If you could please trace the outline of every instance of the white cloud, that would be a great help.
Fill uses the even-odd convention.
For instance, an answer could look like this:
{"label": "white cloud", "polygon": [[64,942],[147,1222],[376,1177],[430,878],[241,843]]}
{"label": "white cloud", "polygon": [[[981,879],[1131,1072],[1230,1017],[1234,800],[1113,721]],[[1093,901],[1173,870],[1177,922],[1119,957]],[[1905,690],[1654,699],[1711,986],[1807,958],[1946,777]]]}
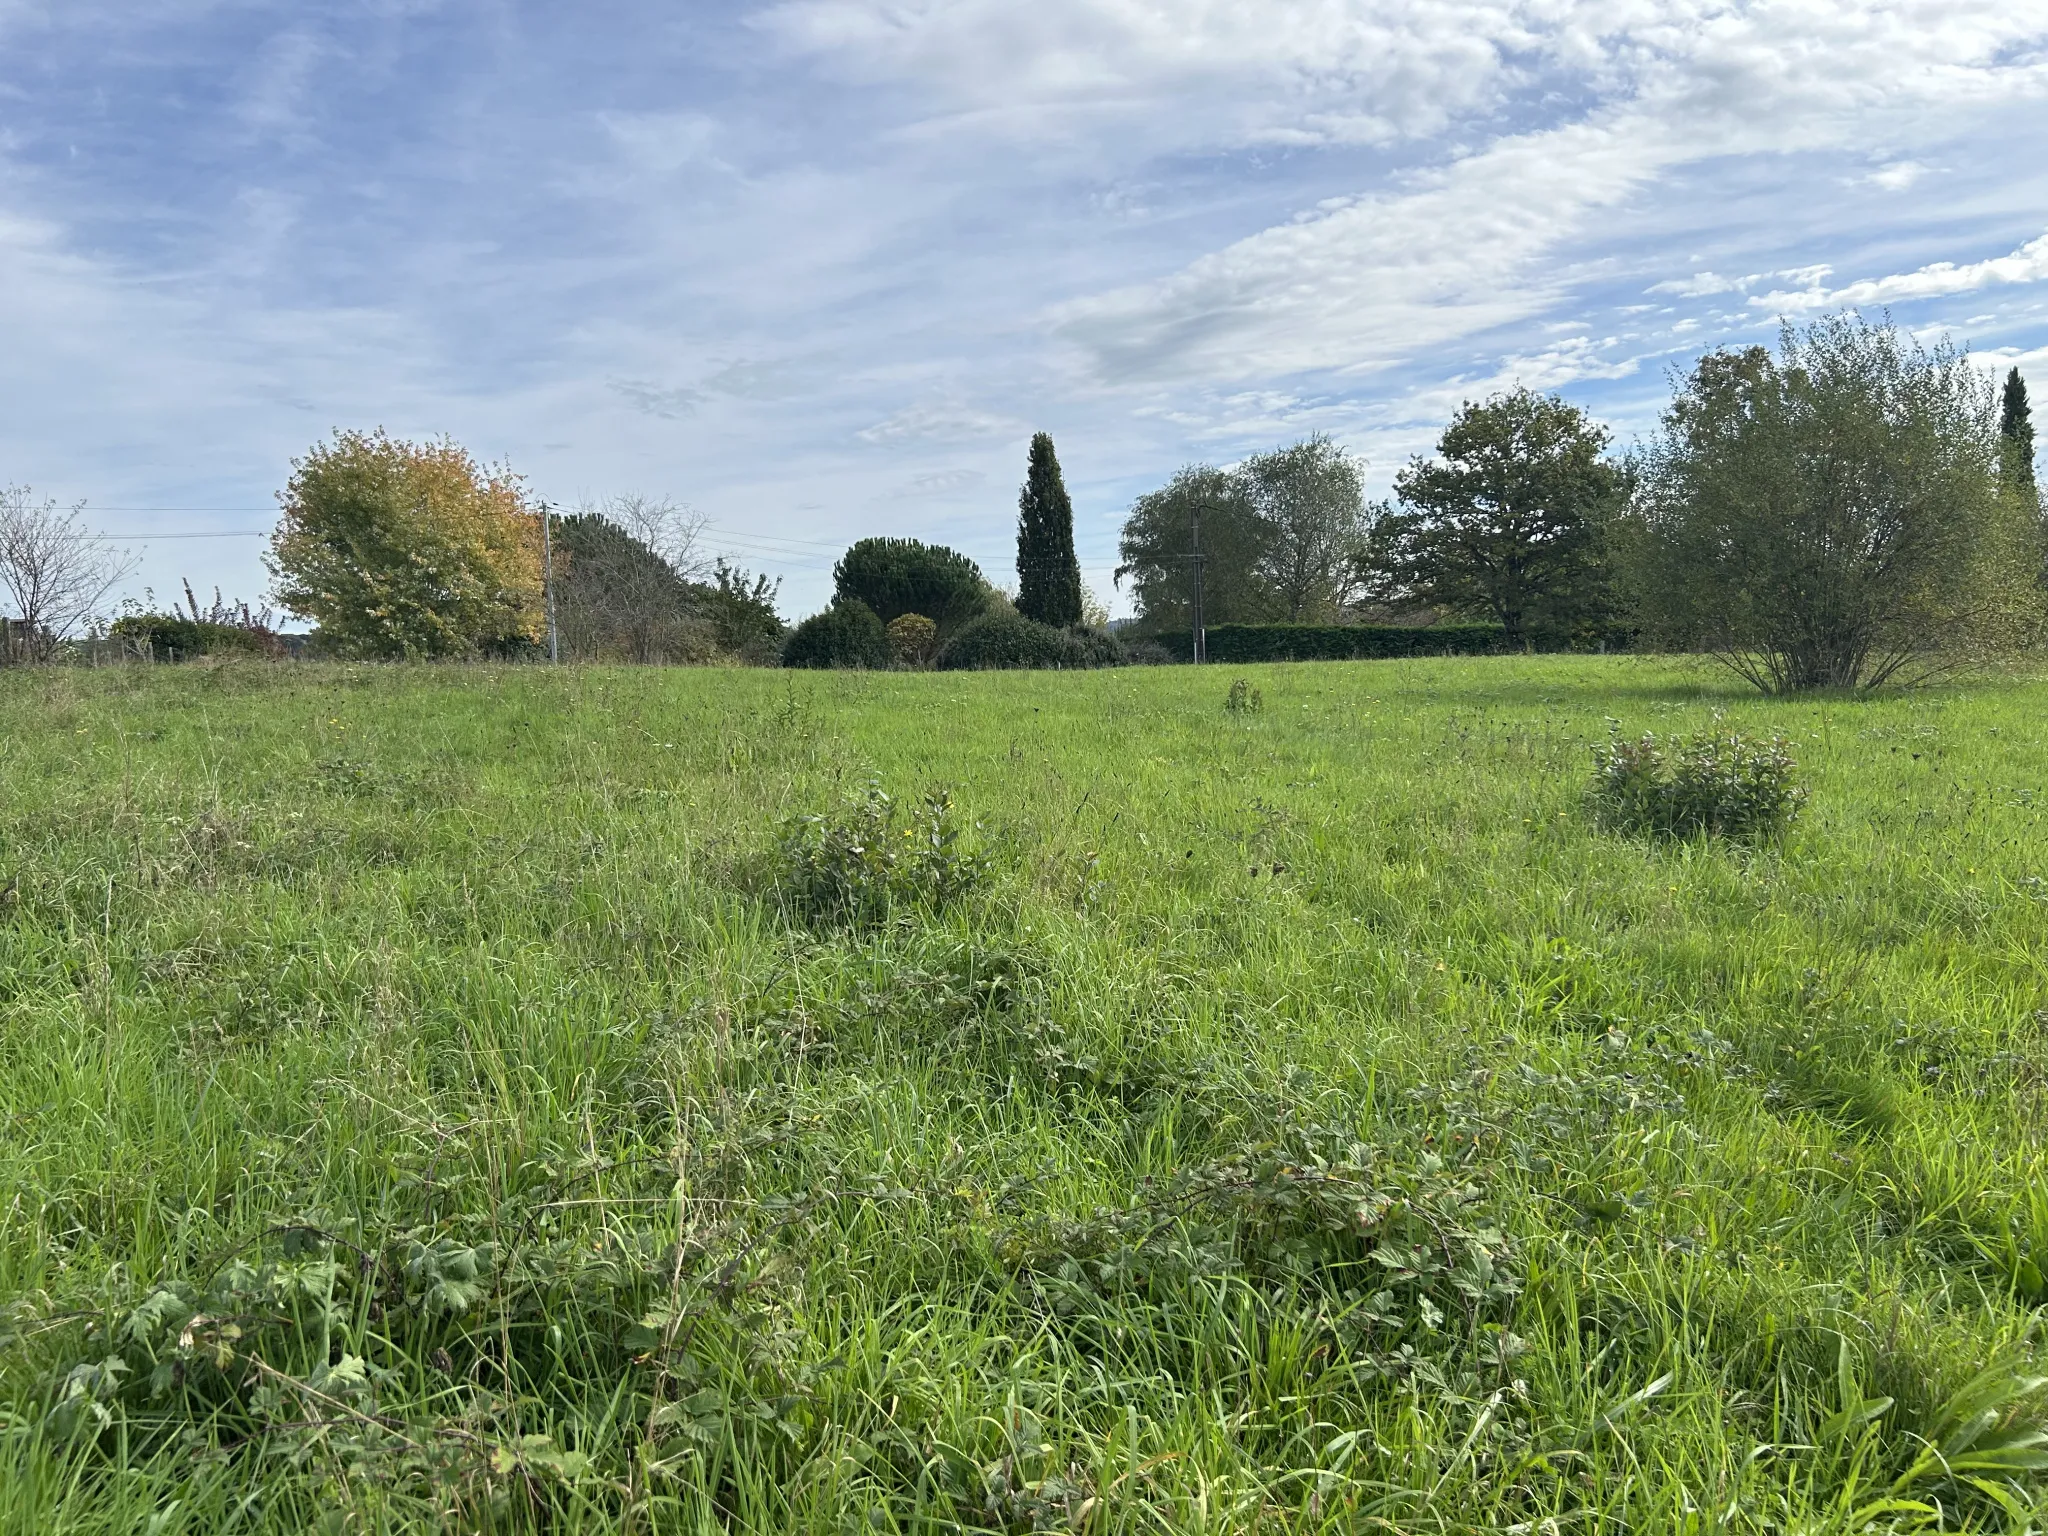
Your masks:
{"label": "white cloud", "polygon": [[1026,429],[1016,419],[980,410],[956,401],[940,400],[912,404],[856,434],[864,441],[877,444],[918,440],[966,442],[1019,433]]}
{"label": "white cloud", "polygon": [[1379,0],[1295,0],[1277,5],[1240,0],[789,0],[762,11],[755,22],[785,46],[847,79],[921,86],[942,110],[1008,135],[1047,138],[1098,129],[1113,118],[1146,145],[1381,143],[1434,130],[1458,115],[1494,106],[1524,66],[1521,57],[1583,50],[1607,4],[1569,7],[1565,24],[1543,0],[1443,0],[1426,6]]}
{"label": "white cloud", "polygon": [[1880,167],[1862,179],[1867,183],[1888,191],[1904,191],[1916,184],[1929,172],[1930,167],[1916,160],[1902,160]]}
{"label": "white cloud", "polygon": [[1968,5],[1763,4],[1749,7],[1574,8],[1577,31],[1560,30],[1549,46],[1563,56],[1567,39],[1607,40],[1611,54],[1588,74],[1609,87],[1611,100],[1565,126],[1502,137],[1411,185],[1267,229],[1193,262],[1169,278],[1059,305],[1050,318],[1103,381],[1242,377],[1378,367],[1550,308],[1571,283],[1554,258],[1605,214],[1675,168],[1729,155],[1834,148],[1927,112],[2048,93],[2048,65],[2007,61],[2008,48],[2039,25],[1980,0]]}
{"label": "white cloud", "polygon": [[1778,291],[1751,298],[1750,304],[1777,313],[1801,313],[1819,309],[1870,306],[1957,295],[1992,286],[2028,283],[2048,278],[2048,233],[2002,257],[1961,265],[1946,261],[1929,264],[1912,272],[1859,281],[1832,290],[1815,284],[1799,290]]}

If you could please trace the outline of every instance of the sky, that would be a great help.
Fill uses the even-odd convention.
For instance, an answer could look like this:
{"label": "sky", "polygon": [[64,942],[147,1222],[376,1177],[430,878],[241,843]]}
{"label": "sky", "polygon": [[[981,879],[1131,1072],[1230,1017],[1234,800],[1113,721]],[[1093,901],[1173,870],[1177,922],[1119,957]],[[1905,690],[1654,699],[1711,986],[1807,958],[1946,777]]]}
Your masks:
{"label": "sky", "polygon": [[263,548],[292,459],[339,427],[451,436],[564,507],[621,493],[669,497],[705,516],[708,547],[782,578],[785,617],[822,606],[839,549],[877,533],[950,543],[1012,583],[1016,496],[1032,431],[1053,433],[1073,498],[1084,577],[1115,609],[1116,533],[1132,499],[1176,471],[1325,432],[1364,457],[1376,493],[1464,401],[1518,384],[1563,393],[1628,441],[1653,430],[1673,373],[1712,347],[1772,340],[1779,325],[1850,305],[2048,378],[2048,0],[1696,0],[688,0],[499,0],[0,0],[0,480],[71,503],[141,561],[131,589],[261,598]]}

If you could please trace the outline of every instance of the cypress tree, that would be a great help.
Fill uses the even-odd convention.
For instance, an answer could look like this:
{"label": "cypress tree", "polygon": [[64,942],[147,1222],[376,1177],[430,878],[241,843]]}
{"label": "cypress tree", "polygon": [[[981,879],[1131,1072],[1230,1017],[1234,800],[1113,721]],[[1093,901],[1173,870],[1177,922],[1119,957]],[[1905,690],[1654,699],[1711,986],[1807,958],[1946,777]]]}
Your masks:
{"label": "cypress tree", "polygon": [[2035,490],[2035,440],[2026,386],[2021,374],[2015,366],[2010,370],[2002,392],[2000,428],[2001,442],[2001,475],[2008,484],[2031,496]]}
{"label": "cypress tree", "polygon": [[1082,617],[1081,579],[1074,544],[1072,508],[1050,436],[1040,431],[1031,441],[1027,479],[1020,493],[1017,566],[1019,581],[1018,611],[1029,620],[1061,627],[1078,624]]}

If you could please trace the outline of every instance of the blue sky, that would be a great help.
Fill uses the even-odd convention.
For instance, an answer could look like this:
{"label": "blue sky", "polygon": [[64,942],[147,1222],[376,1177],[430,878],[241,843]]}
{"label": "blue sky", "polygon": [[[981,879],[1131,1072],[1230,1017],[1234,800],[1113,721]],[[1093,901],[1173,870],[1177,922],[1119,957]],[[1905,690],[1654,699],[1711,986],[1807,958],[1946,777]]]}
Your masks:
{"label": "blue sky", "polygon": [[1429,0],[790,0],[766,3],[160,0],[150,5],[0,0],[0,478],[71,502],[143,555],[139,585],[261,592],[260,537],[190,535],[266,528],[291,457],[339,425],[454,436],[563,504],[623,491],[675,497],[710,517],[713,545],[784,578],[788,614],[821,604],[836,550],[870,532],[951,542],[1007,581],[1027,436],[1051,430],[1068,473],[1086,575],[1106,596],[1123,509],[1174,470],[1325,430],[1365,455],[1380,487],[1461,401],[1518,381],[1564,392],[1629,437],[1653,424],[1672,369],[1711,346],[1769,338],[1779,320],[1852,303],[2048,376],[2048,4]]}

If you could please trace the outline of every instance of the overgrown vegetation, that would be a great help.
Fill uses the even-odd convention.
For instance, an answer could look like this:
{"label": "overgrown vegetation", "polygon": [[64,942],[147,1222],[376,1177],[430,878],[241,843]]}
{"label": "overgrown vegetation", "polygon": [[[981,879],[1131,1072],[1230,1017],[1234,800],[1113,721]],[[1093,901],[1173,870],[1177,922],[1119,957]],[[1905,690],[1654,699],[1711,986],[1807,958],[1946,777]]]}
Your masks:
{"label": "overgrown vegetation", "polygon": [[[277,666],[11,671],[0,696],[0,1529],[207,1532],[790,1530],[2008,1532],[2040,1524],[2048,1476],[2039,1320],[2048,1234],[2044,698],[2038,680],[1870,697],[1764,698],[1702,662],[1484,657],[1078,675]],[[1588,750],[1650,737],[1673,779],[1691,741],[1781,743],[1808,798],[1777,838],[1606,836],[1585,811]]]}
{"label": "overgrown vegetation", "polygon": [[1661,745],[1651,732],[1631,741],[1617,734],[1594,750],[1593,804],[1599,820],[1615,830],[1681,837],[1709,835],[1737,838],[1781,837],[1806,797],[1796,780],[1796,765],[1783,738],[1759,741],[1731,732],[1702,734]]}

